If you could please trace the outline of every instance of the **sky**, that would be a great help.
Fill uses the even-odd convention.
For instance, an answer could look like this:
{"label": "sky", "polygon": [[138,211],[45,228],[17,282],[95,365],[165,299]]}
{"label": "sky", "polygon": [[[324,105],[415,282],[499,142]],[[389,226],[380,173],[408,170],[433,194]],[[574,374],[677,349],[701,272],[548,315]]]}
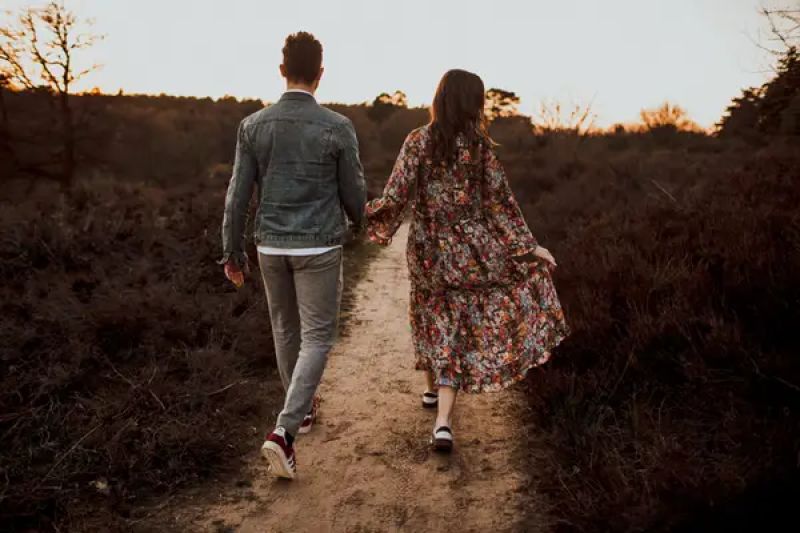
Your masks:
{"label": "sky", "polygon": [[[94,31],[107,37],[86,54],[85,61],[102,63],[103,68],[82,82],[82,89],[98,87],[108,92],[159,93],[216,97],[229,95],[275,101],[284,89],[278,68],[284,36],[298,30],[312,31],[323,43],[325,74],[317,97],[324,102],[358,103],[371,100],[380,93],[403,89],[412,105],[428,105],[441,75],[450,68],[463,68],[480,74],[486,85],[516,92],[521,98],[521,112],[532,113],[541,101],[591,104],[601,126],[637,120],[642,108],[653,108],[667,100],[681,106],[702,126],[712,126],[742,88],[761,84],[769,78],[772,58],[756,44],[766,44],[766,26],[757,9],[780,0],[508,0],[501,2],[462,0],[137,0],[65,0],[78,15],[94,19]],[[0,0],[0,8],[12,9],[37,3],[23,0]]]}

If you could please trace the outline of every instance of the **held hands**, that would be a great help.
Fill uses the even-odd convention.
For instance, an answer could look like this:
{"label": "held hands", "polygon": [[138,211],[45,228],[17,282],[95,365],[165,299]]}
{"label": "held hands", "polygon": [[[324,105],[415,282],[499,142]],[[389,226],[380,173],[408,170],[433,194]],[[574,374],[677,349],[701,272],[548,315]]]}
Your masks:
{"label": "held hands", "polygon": [[237,289],[243,287],[245,279],[245,274],[249,272],[249,264],[245,264],[244,271],[237,265],[235,261],[231,259],[224,264],[224,271],[226,278],[232,282]]}

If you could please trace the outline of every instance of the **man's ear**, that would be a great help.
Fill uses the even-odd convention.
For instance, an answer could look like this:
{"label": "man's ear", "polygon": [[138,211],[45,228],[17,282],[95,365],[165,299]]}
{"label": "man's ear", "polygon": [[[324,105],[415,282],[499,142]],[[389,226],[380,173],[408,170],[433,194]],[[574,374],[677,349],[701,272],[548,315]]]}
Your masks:
{"label": "man's ear", "polygon": [[281,76],[284,78],[286,78],[286,68],[284,64],[280,64],[279,68]]}

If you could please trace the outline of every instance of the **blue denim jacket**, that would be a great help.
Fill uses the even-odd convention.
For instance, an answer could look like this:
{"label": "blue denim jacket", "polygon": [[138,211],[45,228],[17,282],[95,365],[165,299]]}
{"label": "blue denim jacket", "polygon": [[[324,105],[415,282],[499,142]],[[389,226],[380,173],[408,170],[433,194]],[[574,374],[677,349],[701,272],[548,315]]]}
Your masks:
{"label": "blue denim jacket", "polygon": [[345,214],[356,226],[361,225],[366,197],[366,189],[355,130],[349,119],[318,104],[311,94],[287,91],[278,102],[245,118],[239,126],[235,161],[226,197],[222,233],[224,255],[220,263],[224,263],[232,256],[240,266],[245,263],[244,238],[248,207],[254,186],[257,186],[258,207],[254,226],[256,244],[279,248],[297,248],[341,245],[346,228]]}

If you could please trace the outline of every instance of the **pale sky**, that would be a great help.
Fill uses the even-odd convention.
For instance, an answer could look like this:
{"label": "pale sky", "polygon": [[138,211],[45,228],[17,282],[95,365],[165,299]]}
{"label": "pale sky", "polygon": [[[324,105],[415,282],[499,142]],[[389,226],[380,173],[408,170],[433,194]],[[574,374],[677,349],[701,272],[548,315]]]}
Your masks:
{"label": "pale sky", "polygon": [[[217,0],[66,0],[79,15],[95,18],[95,31],[108,37],[91,52],[90,61],[103,63],[103,69],[84,81],[83,88],[98,86],[109,92],[161,93],[218,97],[226,94],[275,101],[284,87],[278,72],[284,36],[300,29],[312,32],[323,42],[325,73],[319,93],[320,100],[356,103],[371,100],[382,91],[405,90],[412,105],[429,104],[440,76],[449,68],[464,68],[478,73],[489,87],[513,90],[522,98],[522,112],[532,112],[540,99],[593,104],[600,125],[637,120],[640,108],[657,106],[666,99],[683,107],[703,126],[711,126],[742,87],[762,84],[768,77],[772,59],[754,43],[766,41],[765,25],[758,12],[759,5],[773,0],[510,0],[503,2],[464,0]],[[33,3],[21,0],[0,0],[0,7],[13,8]]]}

